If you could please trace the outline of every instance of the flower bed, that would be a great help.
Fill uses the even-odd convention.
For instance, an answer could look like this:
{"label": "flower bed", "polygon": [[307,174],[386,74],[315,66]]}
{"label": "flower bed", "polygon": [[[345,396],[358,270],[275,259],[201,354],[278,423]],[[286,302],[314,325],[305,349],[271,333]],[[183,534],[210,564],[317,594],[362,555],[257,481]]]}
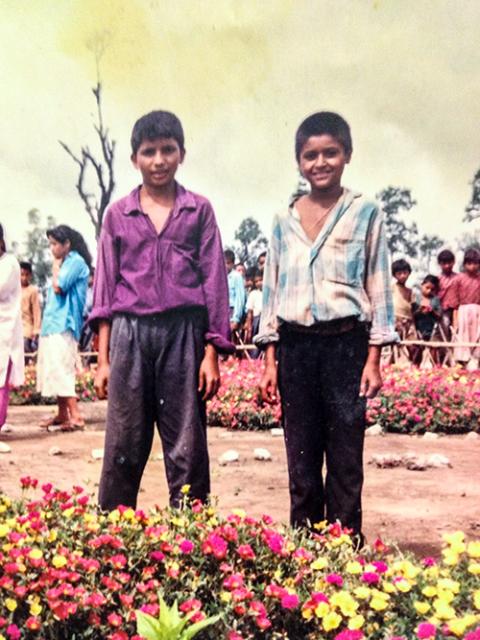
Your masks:
{"label": "flower bed", "polygon": [[[13,388],[10,393],[10,402],[12,405],[43,404],[55,404],[57,398],[43,398],[36,388],[36,368],[34,364],[30,364],[25,367],[25,382],[21,387]],[[94,373],[90,368],[86,368],[76,374],[76,392],[79,399],[88,402],[96,400],[96,393],[94,387]]]}
{"label": "flower bed", "polygon": [[[193,502],[181,510],[154,511],[149,514],[124,507],[105,515],[89,504],[89,496],[78,486],[70,492],[58,491],[46,483],[37,497],[14,502],[0,495],[0,639],[88,640],[141,640],[136,633],[135,610],[157,616],[160,593],[169,605],[177,599],[183,612],[193,612],[192,623],[219,613],[222,619],[197,637],[234,640],[261,638],[270,639],[394,640],[415,638],[479,640],[480,634],[480,541],[466,543],[461,532],[444,535],[446,544],[440,560],[429,558],[419,560],[388,548],[379,540],[360,554],[354,550],[350,536],[336,524],[313,534],[277,526],[267,515],[255,520],[238,509],[224,519],[212,507]],[[27,492],[37,487],[37,481],[26,476],[21,482]]]}

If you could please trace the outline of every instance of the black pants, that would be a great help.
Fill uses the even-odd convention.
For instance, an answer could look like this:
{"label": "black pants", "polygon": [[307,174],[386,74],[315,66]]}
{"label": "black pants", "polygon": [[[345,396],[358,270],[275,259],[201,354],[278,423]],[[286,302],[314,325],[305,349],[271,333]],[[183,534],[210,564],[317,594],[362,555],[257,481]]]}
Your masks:
{"label": "black pants", "polygon": [[204,354],[205,315],[201,309],[190,309],[143,317],[121,315],[113,319],[110,346],[110,377],[104,459],[99,491],[100,507],[111,510],[121,504],[135,507],[141,479],[152,447],[154,423],[156,423],[162,442],[171,505],[179,505],[182,485],[191,484],[190,495],[205,501],[210,490],[209,461],[207,448],[205,404],[197,391],[199,367]]}
{"label": "black pants", "polygon": [[[291,503],[291,523],[295,526],[312,525],[327,518],[329,522],[339,521],[357,533],[361,533],[361,493],[363,482],[363,453],[366,400],[359,397],[360,380],[368,352],[368,335],[366,327],[362,325],[340,335],[326,336],[302,333],[284,325],[281,329],[279,353],[279,387],[281,396],[289,475],[289,484]],[[321,475],[325,457],[327,470],[325,486]]]}

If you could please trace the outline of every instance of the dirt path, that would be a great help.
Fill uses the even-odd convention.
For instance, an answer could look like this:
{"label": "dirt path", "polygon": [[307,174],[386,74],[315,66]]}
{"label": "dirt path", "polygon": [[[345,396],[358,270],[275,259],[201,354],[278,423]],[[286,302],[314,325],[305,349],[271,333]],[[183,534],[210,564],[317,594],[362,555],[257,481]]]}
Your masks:
{"label": "dirt path", "polygon": [[[430,442],[411,436],[389,435],[366,438],[365,461],[377,453],[414,451],[419,454],[441,453],[450,459],[453,468],[410,471],[403,468],[378,469],[366,464],[364,499],[364,528],[368,539],[372,540],[378,535],[385,539],[396,540],[401,546],[422,554],[439,552],[441,531],[462,529],[470,536],[480,538],[480,440],[467,440],[462,436],[448,436]],[[77,484],[88,485],[92,493],[96,491],[102,462],[92,459],[91,450],[103,446],[103,427],[106,405],[99,402],[83,405],[87,420],[85,432],[65,433],[43,433],[37,427],[40,418],[52,410],[48,407],[11,407],[8,421],[12,428],[12,432],[0,434],[0,440],[11,446],[11,453],[0,454],[0,490],[12,496],[20,495],[18,479],[24,475],[30,475],[64,488]],[[209,429],[212,481],[212,493],[218,497],[221,511],[225,512],[234,507],[242,507],[253,515],[267,513],[284,522],[288,517],[288,497],[287,474],[283,438],[264,433],[229,432],[221,429]],[[163,461],[154,458],[162,449],[156,436],[151,459],[146,469],[138,506],[166,505],[167,497]],[[229,466],[219,466],[218,457],[231,447],[240,453],[240,461]],[[272,462],[259,462],[252,459],[255,447],[266,447],[273,456]],[[62,455],[50,456],[49,451],[55,445],[62,450]]]}

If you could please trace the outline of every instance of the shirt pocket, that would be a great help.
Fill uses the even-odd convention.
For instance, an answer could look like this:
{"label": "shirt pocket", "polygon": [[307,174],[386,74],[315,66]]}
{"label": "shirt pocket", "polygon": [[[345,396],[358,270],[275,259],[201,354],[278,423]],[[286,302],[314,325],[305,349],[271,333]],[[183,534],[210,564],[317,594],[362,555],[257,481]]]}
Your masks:
{"label": "shirt pocket", "polygon": [[170,270],[172,279],[174,284],[190,288],[194,288],[198,286],[200,281],[198,269],[193,257],[187,252],[173,243],[170,246]]}
{"label": "shirt pocket", "polygon": [[363,241],[340,236],[328,239],[321,250],[322,276],[325,280],[355,287],[359,287],[363,286],[365,267],[365,245]]}

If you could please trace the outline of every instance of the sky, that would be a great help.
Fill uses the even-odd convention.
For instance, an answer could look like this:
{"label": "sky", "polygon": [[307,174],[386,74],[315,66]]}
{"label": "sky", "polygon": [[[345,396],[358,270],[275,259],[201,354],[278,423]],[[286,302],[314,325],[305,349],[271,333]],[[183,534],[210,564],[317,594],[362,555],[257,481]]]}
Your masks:
{"label": "sky", "polygon": [[343,183],[372,197],[388,185],[410,188],[417,205],[404,219],[416,221],[422,232],[439,234],[450,244],[463,232],[474,230],[476,223],[461,223],[471,192],[471,181],[480,164],[480,48],[477,41],[480,6],[477,0],[263,0],[28,0],[0,0],[0,106],[0,187],[3,203],[0,219],[6,225],[11,239],[22,241],[29,209],[34,208],[84,232],[93,249],[95,235],[75,189],[76,167],[57,142],[61,139],[77,152],[84,143],[98,153],[94,129],[95,104],[91,89],[96,84],[95,49],[101,42],[106,47],[100,62],[104,116],[116,145],[114,200],[126,194],[140,181],[130,162],[129,136],[135,119],[153,109],[173,110],[181,119],[185,128],[187,156],[178,176],[180,183],[212,200],[226,245],[243,218],[253,215],[268,236],[273,214],[284,207],[298,180],[292,142],[296,129],[305,116],[319,110],[339,111],[351,124],[354,153]]}

